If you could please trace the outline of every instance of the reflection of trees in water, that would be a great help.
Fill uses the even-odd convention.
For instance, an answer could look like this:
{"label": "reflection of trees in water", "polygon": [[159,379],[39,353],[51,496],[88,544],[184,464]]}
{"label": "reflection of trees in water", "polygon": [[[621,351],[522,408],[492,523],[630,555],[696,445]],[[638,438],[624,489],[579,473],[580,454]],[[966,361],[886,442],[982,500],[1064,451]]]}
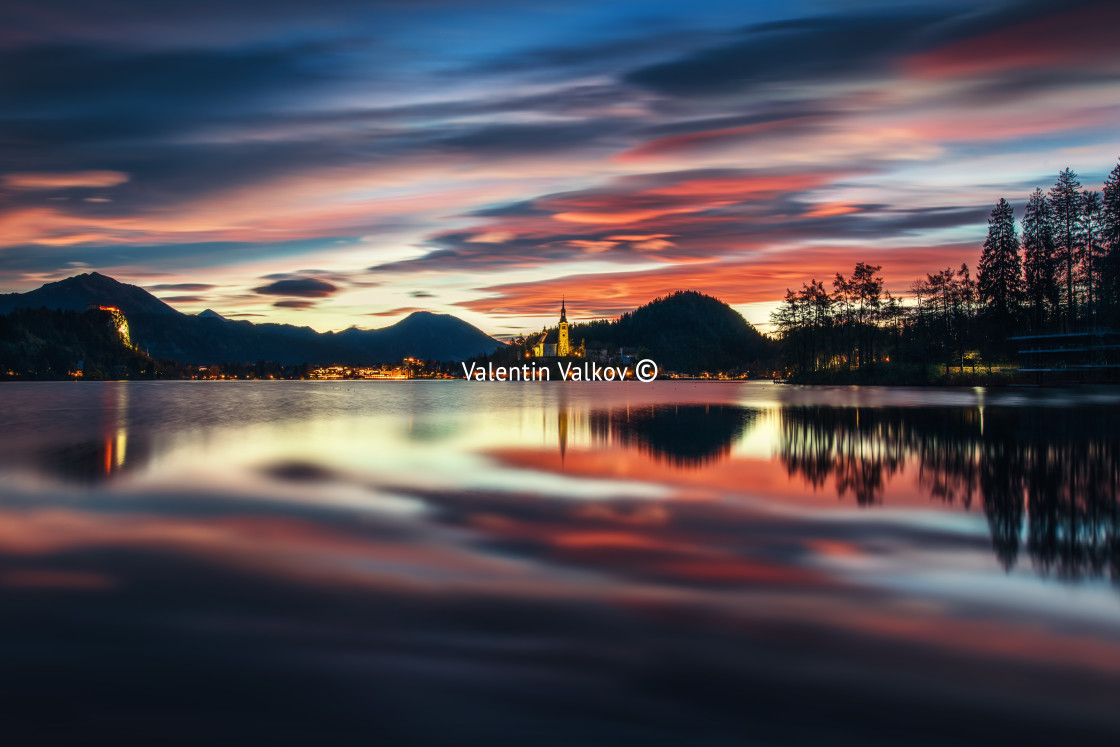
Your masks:
{"label": "reflection of trees in water", "polygon": [[978,495],[989,523],[995,552],[1005,568],[1013,567],[1025,541],[1027,553],[1041,570],[1068,579],[1105,574],[1120,582],[1120,432],[1115,428],[1120,408],[1109,406],[1092,408],[862,408],[794,407],[781,411],[781,457],[790,473],[800,475],[816,488],[834,478],[839,496],[853,494],[861,505],[880,501],[886,483],[909,461],[919,466],[919,483],[935,498],[969,507]]}
{"label": "reflection of trees in water", "polygon": [[1065,413],[1051,419],[1034,418],[1023,430],[1035,457],[1024,463],[1028,513],[1027,549],[1043,568],[1064,577],[1074,578],[1084,573],[1099,575],[1108,569],[1114,580],[1120,581],[1120,542],[1118,502],[1120,483],[1120,435],[1116,428],[1117,410],[1109,408]]}
{"label": "reflection of trees in water", "polygon": [[592,411],[589,416],[590,433],[593,440],[636,447],[641,451],[666,460],[677,466],[692,467],[718,461],[729,455],[733,444],[743,433],[756,416],[755,410],[729,405],[659,405],[608,410]]}
{"label": "reflection of trees in water", "polygon": [[781,456],[790,474],[801,474],[815,488],[820,488],[831,478],[835,480],[839,496],[853,494],[861,505],[878,502],[885,484],[902,466],[906,453],[902,438],[903,430],[900,416],[885,409],[877,417],[868,417],[863,409],[813,406],[788,408],[781,412]]}

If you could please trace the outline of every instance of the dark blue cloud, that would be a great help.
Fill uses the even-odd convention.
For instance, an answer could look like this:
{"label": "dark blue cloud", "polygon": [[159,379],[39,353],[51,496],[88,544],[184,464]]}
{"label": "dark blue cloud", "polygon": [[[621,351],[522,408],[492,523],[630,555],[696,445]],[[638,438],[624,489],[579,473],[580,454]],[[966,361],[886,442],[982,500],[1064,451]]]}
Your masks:
{"label": "dark blue cloud", "polygon": [[[0,10],[0,173],[112,169],[130,176],[104,195],[65,189],[0,194],[0,213],[45,205],[74,219],[145,216],[232,191],[251,196],[253,188],[333,170],[370,173],[448,158],[459,167],[538,156],[608,157],[661,138],[797,120],[797,127],[775,127],[774,140],[827,129],[847,115],[840,89],[826,84],[897,74],[903,56],[1060,11],[1038,2],[1014,2],[978,10],[965,4],[853,9],[853,3],[830,4],[833,15],[803,18],[804,8],[702,0],[684,7],[663,3],[596,3],[574,0],[561,13],[511,3],[446,0],[322,0],[185,1],[109,0],[103,2],[10,0]],[[330,235],[317,242],[162,246],[7,247],[0,255],[0,272],[54,270],[69,263],[185,269],[329,248]],[[535,239],[516,238],[499,247],[469,242],[472,232],[458,229],[431,238],[432,260],[447,259],[484,269],[509,258],[557,259],[579,251],[566,242],[600,240],[610,232],[559,229]],[[1003,71],[944,93],[943,106],[1011,100],[1075,83],[1081,71]],[[801,194],[782,202],[722,207],[710,214],[735,216],[738,220],[689,227],[698,242],[763,234],[775,227],[751,222],[781,210],[798,219]],[[923,230],[922,219],[868,208],[862,213],[803,222],[802,235],[869,236],[873,227],[890,232]],[[539,198],[470,211],[477,219],[547,215],[536,204]],[[382,229],[373,218],[332,231],[352,237]],[[949,208],[936,219],[946,223],[971,215],[972,207]],[[624,247],[610,258],[630,259]],[[82,203],[87,195],[110,202]]]}
{"label": "dark blue cloud", "polygon": [[89,46],[40,46],[8,49],[0,54],[0,62],[9,73],[0,78],[0,92],[8,101],[8,113],[55,115],[94,106],[101,111],[131,115],[154,110],[169,115],[176,113],[208,113],[224,103],[244,106],[265,96],[298,91],[327,77],[322,70],[311,65],[320,54],[329,53],[333,47],[325,44],[303,44],[281,48],[214,50],[120,50]]}
{"label": "dark blue cloud", "polygon": [[434,146],[442,149],[459,150],[482,156],[494,156],[545,153],[556,150],[565,150],[590,144],[618,129],[618,125],[605,120],[575,123],[506,124],[487,126],[448,136],[435,141]]}
{"label": "dark blue cloud", "polygon": [[255,292],[265,295],[291,296],[307,298],[324,298],[338,291],[337,286],[325,281],[313,278],[302,278],[300,279],[278,280],[267,285],[254,288]]}
{"label": "dark blue cloud", "polygon": [[946,19],[944,14],[909,13],[886,16],[837,16],[789,20],[750,27],[736,41],[706,49],[666,62],[661,62],[634,70],[625,77],[629,83],[679,97],[706,94],[742,93],[764,84],[781,84],[838,77],[881,67],[893,57],[916,47],[926,26]]}
{"label": "dark blue cloud", "polygon": [[147,290],[154,291],[176,291],[199,292],[214,289],[216,286],[210,284],[194,283],[178,283],[176,284],[161,284],[149,286]]}
{"label": "dark blue cloud", "polygon": [[326,238],[282,242],[198,242],[173,244],[94,244],[59,246],[18,245],[4,248],[0,253],[0,274],[8,275],[52,270],[80,264],[98,268],[126,266],[141,267],[154,271],[191,270],[258,261],[271,258],[302,255],[322,247]]}

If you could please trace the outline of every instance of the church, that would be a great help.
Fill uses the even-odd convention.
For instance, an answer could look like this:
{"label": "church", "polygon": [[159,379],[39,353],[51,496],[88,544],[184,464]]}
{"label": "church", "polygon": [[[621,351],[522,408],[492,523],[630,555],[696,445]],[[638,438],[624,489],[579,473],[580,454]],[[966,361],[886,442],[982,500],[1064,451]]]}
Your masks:
{"label": "church", "polygon": [[572,347],[569,336],[569,326],[566,316],[566,301],[562,299],[560,318],[559,324],[557,329],[544,332],[528,339],[526,346],[532,357],[537,358],[562,357],[585,357],[585,348],[583,342],[577,347]]}

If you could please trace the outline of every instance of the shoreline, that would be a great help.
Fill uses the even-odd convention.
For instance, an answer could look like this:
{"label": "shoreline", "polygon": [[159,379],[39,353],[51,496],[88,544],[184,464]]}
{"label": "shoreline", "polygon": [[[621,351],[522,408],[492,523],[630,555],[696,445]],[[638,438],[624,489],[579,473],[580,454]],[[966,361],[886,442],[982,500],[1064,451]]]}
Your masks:
{"label": "shoreline", "polygon": [[301,378],[281,379],[234,378],[224,379],[162,378],[82,379],[12,378],[0,379],[0,385],[7,383],[79,383],[186,382],[219,384],[272,382],[279,383],[312,382],[318,383],[351,384],[362,382],[461,382],[499,384],[594,384],[607,385],[667,383],[741,384],[746,383],[779,385],[801,389],[871,389],[894,390],[913,389],[946,390],[984,389],[989,390],[1042,390],[1099,389],[1120,388],[1120,382],[1095,381],[1091,382],[1045,382],[1041,383],[1017,381],[1006,382],[974,383],[958,381],[936,382],[893,382],[871,381],[859,382],[782,380],[766,378],[746,379],[723,379],[696,377],[659,378],[648,381],[636,379],[592,381],[587,380],[543,379],[512,380],[490,379],[480,380],[461,377],[415,377],[407,378],[332,379]]}

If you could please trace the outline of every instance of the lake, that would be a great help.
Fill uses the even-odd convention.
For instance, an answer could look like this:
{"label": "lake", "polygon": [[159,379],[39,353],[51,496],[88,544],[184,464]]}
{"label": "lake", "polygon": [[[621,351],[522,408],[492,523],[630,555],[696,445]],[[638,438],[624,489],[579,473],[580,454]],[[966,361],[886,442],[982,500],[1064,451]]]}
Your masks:
{"label": "lake", "polygon": [[5,383],[0,391],[1,724],[13,743],[737,745],[748,744],[1115,744],[1120,738],[1120,395],[1116,390],[810,388],[752,382],[502,383],[447,381],[261,382]]}

